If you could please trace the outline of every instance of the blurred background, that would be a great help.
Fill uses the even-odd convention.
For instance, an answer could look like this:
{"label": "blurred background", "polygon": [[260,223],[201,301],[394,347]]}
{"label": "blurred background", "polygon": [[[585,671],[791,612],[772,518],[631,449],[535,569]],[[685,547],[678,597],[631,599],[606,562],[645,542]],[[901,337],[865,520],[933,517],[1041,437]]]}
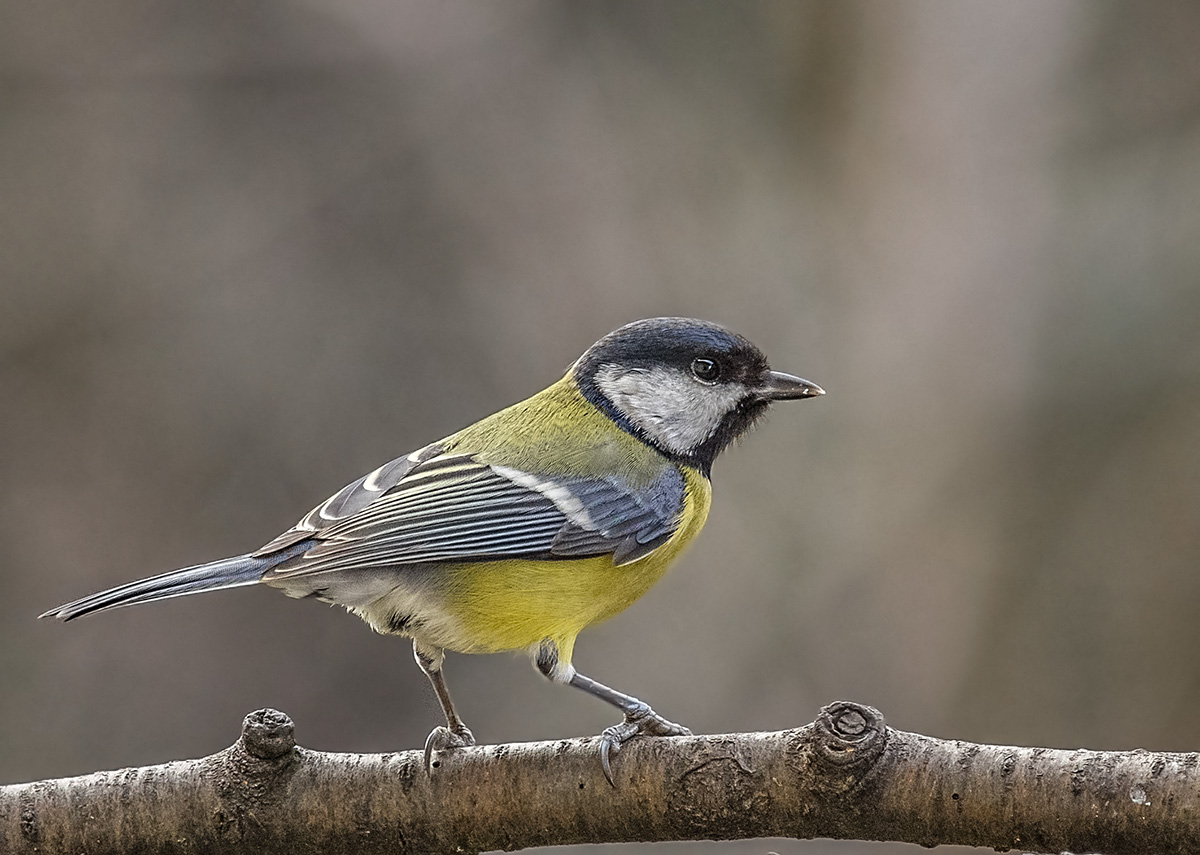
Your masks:
{"label": "blurred background", "polygon": [[[391,0],[215,0],[205,3],[5,4],[0,39],[0,577],[0,782],[16,782],[210,754],[235,740],[243,714],[269,704],[290,713],[305,747],[367,753],[420,746],[440,713],[406,641],[379,637],[341,610],[255,588],[176,600],[61,625],[33,619],[52,605],[129,579],[256,548],[352,478],[548,385],[599,335],[638,317],[678,313],[723,322],[758,342],[776,366],[823,384],[827,398],[786,407],[716,464],[714,509],[700,545],[633,609],[580,637],[575,664],[700,732],[784,729],[811,721],[821,704],[842,698],[876,704],[898,728],[976,741],[1106,749],[1200,749],[1200,148],[1200,4],[1184,2],[395,2]],[[591,735],[616,720],[603,704],[540,679],[522,656],[450,657],[446,674],[465,719],[484,743]],[[899,844],[761,841],[660,846],[662,852],[906,853]]]}

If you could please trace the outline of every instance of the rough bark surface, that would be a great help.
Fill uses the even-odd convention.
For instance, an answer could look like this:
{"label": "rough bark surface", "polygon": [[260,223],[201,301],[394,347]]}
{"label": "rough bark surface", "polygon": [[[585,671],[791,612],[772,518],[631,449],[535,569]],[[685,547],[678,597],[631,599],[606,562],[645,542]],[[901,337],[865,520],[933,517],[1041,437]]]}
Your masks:
{"label": "rough bark surface", "polygon": [[1110,752],[993,746],[937,739],[890,729],[876,709],[840,701],[824,708],[812,724],[784,732],[634,740],[614,759],[615,787],[604,780],[594,739],[478,747],[443,753],[427,778],[418,751],[363,756],[314,752],[295,746],[291,720],[275,710],[261,710],[246,717],[241,737],[232,747],[203,759],[0,787],[0,853],[68,852],[91,853],[251,852],[278,853],[475,852],[578,843],[770,837],[894,840],[926,845],[959,844],[1034,852],[1082,852],[1139,855],[1200,852],[1200,754]]}

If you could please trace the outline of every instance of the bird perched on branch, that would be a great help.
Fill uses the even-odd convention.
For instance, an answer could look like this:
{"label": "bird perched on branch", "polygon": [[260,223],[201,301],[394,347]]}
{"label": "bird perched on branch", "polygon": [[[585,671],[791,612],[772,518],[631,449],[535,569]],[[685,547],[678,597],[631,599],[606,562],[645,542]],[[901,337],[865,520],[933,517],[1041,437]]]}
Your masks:
{"label": "bird perched on branch", "polygon": [[605,336],[582,355],[561,380],[535,395],[445,438],[385,464],[341,489],[285,532],[254,552],[136,581],[62,605],[41,615],[70,620],[88,613],[206,591],[258,584],[344,606],[381,633],[411,637],[416,660],[431,682],[447,721],[431,733],[424,748],[427,772],[434,752],[474,744],[474,737],[456,713],[443,676],[444,652],[485,653],[524,649],[545,677],[583,690],[621,709],[624,720],[605,730],[599,743],[603,768],[611,782],[610,756],[634,735],[689,735],[638,700],[580,674],[570,663],[578,632],[627,608],[653,585],[705,522],[710,502],[710,470],[716,456],[755,422],[774,401],[810,398],[824,393],[817,384],[770,369],[764,355],[746,339],[710,322],[660,317],[631,323]]}

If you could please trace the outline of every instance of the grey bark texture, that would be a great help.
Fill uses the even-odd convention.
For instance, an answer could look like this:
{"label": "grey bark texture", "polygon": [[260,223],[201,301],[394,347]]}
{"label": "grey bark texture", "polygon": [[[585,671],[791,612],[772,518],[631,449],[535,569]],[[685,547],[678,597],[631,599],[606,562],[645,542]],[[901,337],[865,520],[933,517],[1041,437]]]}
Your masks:
{"label": "grey bark texture", "polygon": [[475,852],[580,843],[771,837],[894,840],[926,845],[960,844],[1026,852],[1157,853],[1200,853],[1200,755],[1004,747],[937,739],[888,728],[878,710],[841,701],[823,708],[814,723],[782,732],[633,740],[614,760],[615,787],[605,782],[594,739],[476,747],[443,753],[427,777],[418,750],[382,755],[330,754],[296,747],[290,718],[272,709],[247,715],[237,743],[203,759],[0,787],[0,853],[332,853]]}

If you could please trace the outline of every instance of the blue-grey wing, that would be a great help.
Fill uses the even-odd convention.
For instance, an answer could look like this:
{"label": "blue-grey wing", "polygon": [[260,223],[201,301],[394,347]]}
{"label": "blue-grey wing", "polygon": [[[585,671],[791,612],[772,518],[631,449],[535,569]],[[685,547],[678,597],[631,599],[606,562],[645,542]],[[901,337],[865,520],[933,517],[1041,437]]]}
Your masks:
{"label": "blue-grey wing", "polygon": [[638,560],[656,549],[675,533],[683,506],[685,486],[682,476],[675,467],[668,467],[647,489],[633,491],[623,484],[605,480],[587,481],[576,484],[576,491],[588,513],[588,519],[583,522],[572,520],[558,532],[551,546],[554,555],[564,557],[578,557],[612,552],[614,564],[619,565]]}
{"label": "blue-grey wing", "polygon": [[615,565],[632,562],[654,550],[674,533],[684,502],[684,479],[674,467],[667,467],[648,488],[633,489],[620,478],[604,479],[554,477],[483,463],[469,455],[443,454],[436,446],[392,462],[349,485],[316,508],[295,527],[254,554],[269,554],[308,539],[313,547],[273,568],[263,579],[386,566],[521,558],[560,559],[612,554]]}

